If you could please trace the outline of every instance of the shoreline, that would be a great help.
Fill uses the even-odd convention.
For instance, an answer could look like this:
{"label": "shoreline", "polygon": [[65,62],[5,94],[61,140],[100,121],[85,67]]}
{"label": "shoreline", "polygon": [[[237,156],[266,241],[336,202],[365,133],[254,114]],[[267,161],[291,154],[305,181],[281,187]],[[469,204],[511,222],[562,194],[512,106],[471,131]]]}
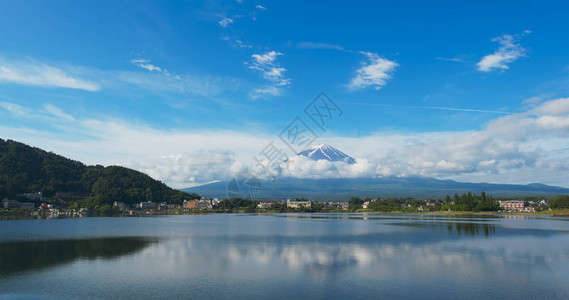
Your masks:
{"label": "shoreline", "polygon": [[482,212],[460,211],[443,211],[421,212],[407,212],[399,211],[385,212],[361,210],[351,211],[326,211],[320,212],[298,211],[273,211],[269,210],[263,211],[247,211],[243,210],[229,211],[216,211],[212,210],[194,211],[147,212],[141,212],[134,214],[99,214],[79,215],[57,214],[44,213],[34,214],[30,212],[20,212],[14,213],[0,212],[0,220],[42,219],[60,219],[69,218],[98,217],[147,217],[193,215],[226,214],[347,214],[353,214],[390,215],[440,216],[464,216],[491,217],[516,216],[549,217],[565,217],[569,218],[569,209],[565,210],[556,210],[544,212]]}

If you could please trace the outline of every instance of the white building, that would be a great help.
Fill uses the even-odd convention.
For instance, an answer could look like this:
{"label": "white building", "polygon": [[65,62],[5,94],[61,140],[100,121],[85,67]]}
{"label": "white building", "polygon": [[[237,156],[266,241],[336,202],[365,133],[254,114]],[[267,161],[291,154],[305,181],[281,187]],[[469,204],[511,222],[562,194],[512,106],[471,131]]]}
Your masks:
{"label": "white building", "polygon": [[257,206],[257,208],[262,209],[268,209],[272,207],[276,202],[275,200],[262,200]]}
{"label": "white building", "polygon": [[296,199],[290,200],[292,199],[287,199],[287,207],[290,208],[311,208],[311,202],[309,201],[300,201]]}

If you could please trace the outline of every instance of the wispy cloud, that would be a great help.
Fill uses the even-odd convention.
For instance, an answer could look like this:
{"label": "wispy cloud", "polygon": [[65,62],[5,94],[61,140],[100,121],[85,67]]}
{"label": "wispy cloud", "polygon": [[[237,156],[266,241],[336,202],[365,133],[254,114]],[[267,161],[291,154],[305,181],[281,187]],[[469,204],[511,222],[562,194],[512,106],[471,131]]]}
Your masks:
{"label": "wispy cloud", "polygon": [[300,42],[296,44],[297,49],[298,48],[305,49],[323,49],[336,50],[348,52],[343,46],[334,44],[330,44],[314,42]]}
{"label": "wispy cloud", "polygon": [[547,100],[553,98],[555,94],[553,93],[546,93],[540,95],[527,98],[522,101],[522,103],[526,109],[531,108],[533,108]]}
{"label": "wispy cloud", "polygon": [[113,89],[124,89],[131,85],[138,88],[154,92],[165,92],[176,93],[182,95],[198,95],[208,97],[220,94],[224,92],[234,92],[240,90],[243,83],[241,80],[235,78],[206,75],[184,74],[177,75],[173,74],[168,74],[157,72],[138,72],[120,71],[107,74],[116,80],[111,83]]}
{"label": "wispy cloud", "polygon": [[[180,102],[189,102],[187,96],[197,96],[190,98],[196,101],[201,98],[216,102],[225,101],[225,97],[231,94],[247,95],[251,89],[252,83],[239,78],[213,75],[205,73],[170,73],[165,67],[153,65],[150,60],[145,58],[136,58],[127,61],[136,66],[125,70],[106,70],[85,66],[74,66],[64,63],[58,68],[30,59],[24,61],[12,58],[5,60],[0,56],[0,87],[6,83],[16,83],[24,85],[20,88],[26,89],[31,84],[43,87],[64,87],[96,91],[103,90],[102,93],[123,97],[137,94],[150,92],[169,105],[175,105]],[[2,109],[15,111],[19,110],[24,116],[27,112],[20,110],[23,108],[4,103]],[[25,83],[16,81],[14,73],[21,77],[28,76]],[[39,78],[39,76],[48,77],[55,72],[59,77]],[[66,74],[73,74],[74,78],[70,77]],[[63,74],[68,78],[63,78]]]}
{"label": "wispy cloud", "polygon": [[56,118],[61,119],[67,121],[75,121],[75,118],[68,114],[63,111],[63,110],[56,106],[51,104],[45,104],[43,107],[44,111],[48,114]]}
{"label": "wispy cloud", "polygon": [[250,92],[250,97],[254,100],[260,99],[267,98],[271,96],[278,96],[282,94],[282,90],[280,88],[273,86],[267,86],[265,87],[252,89],[254,90]]}
{"label": "wispy cloud", "polygon": [[27,119],[37,121],[46,122],[46,124],[50,124],[47,127],[54,125],[58,122],[63,121],[67,122],[74,121],[76,119],[59,108],[51,104],[44,104],[42,108],[34,108],[22,106],[21,105],[9,102],[0,102],[0,111],[5,110],[14,117],[21,119]]}
{"label": "wispy cloud", "polygon": [[264,6],[260,5],[256,5],[254,10],[253,10],[249,12],[249,15],[253,21],[256,21],[257,17],[257,14],[260,12],[265,11],[268,9]]}
{"label": "wispy cloud", "polygon": [[101,89],[98,83],[84,79],[68,70],[38,62],[30,60],[20,61],[6,61],[0,57],[0,82],[10,83],[33,86],[51,87],[77,89],[94,92]]}
{"label": "wispy cloud", "polygon": [[515,35],[506,34],[492,39],[493,42],[497,42],[501,45],[494,53],[484,56],[477,64],[477,69],[482,72],[489,72],[495,69],[499,69],[504,70],[509,69],[508,64],[518,59],[518,58],[526,56],[526,49],[524,48],[518,43],[521,37],[532,32],[526,30],[524,33]]}
{"label": "wispy cloud", "polygon": [[460,58],[455,57],[453,58],[437,57],[435,58],[438,60],[445,61],[458,62],[463,63],[468,62]]}
{"label": "wispy cloud", "polygon": [[488,110],[475,109],[465,108],[443,107],[429,106],[406,106],[404,107],[411,108],[423,109],[440,110],[454,111],[471,112],[487,113],[498,114],[509,115],[514,113],[502,111]]}
{"label": "wispy cloud", "polygon": [[253,92],[255,96],[253,96],[254,99],[261,98],[268,95],[280,95],[279,87],[290,85],[291,80],[285,76],[286,69],[280,66],[277,60],[278,56],[282,56],[282,53],[275,51],[268,51],[261,54],[253,54],[251,62],[245,64],[249,64],[249,68],[260,72],[265,79],[269,80],[273,84],[272,88],[267,88],[257,89]]}
{"label": "wispy cloud", "polygon": [[149,71],[155,71],[159,72],[168,73],[168,71],[155,65],[151,64],[151,61],[147,59],[138,58],[136,59],[132,59],[130,62],[135,65],[141,68],[145,69]]}
{"label": "wispy cloud", "polygon": [[31,118],[35,116],[34,111],[28,108],[14,103],[6,102],[0,102],[0,108],[1,108],[7,111],[13,115],[22,118]]}
{"label": "wispy cloud", "polygon": [[223,27],[227,27],[229,25],[234,23],[233,19],[225,17],[223,17],[218,23]]}
{"label": "wispy cloud", "polygon": [[165,68],[152,64],[151,60],[142,58],[130,59],[130,63],[140,68],[149,71],[99,71],[97,76],[115,79],[106,83],[110,88],[117,89],[123,89],[130,85],[146,90],[154,92],[169,92],[184,95],[198,95],[208,97],[220,94],[227,91],[237,91],[242,83],[239,79],[203,74],[198,75],[192,74],[179,74],[171,73]]}
{"label": "wispy cloud", "polygon": [[376,106],[383,107],[398,108],[421,109],[438,110],[467,112],[484,113],[499,114],[504,115],[508,115],[515,114],[512,112],[503,111],[497,110],[486,110],[482,109],[464,108],[449,107],[427,106],[422,106],[400,105],[395,105],[375,103],[353,103],[368,106]]}
{"label": "wispy cloud", "polygon": [[253,48],[253,46],[242,41],[242,40],[234,38],[227,36],[222,36],[222,38],[221,39],[228,42],[233,48]]}
{"label": "wispy cloud", "polygon": [[362,62],[361,67],[356,71],[356,75],[347,86],[351,89],[362,89],[368,87],[372,87],[377,90],[381,89],[386,83],[387,79],[391,78],[391,75],[395,68],[399,66],[397,63],[381,57],[375,53],[360,51],[359,53],[364,55],[368,61]]}
{"label": "wispy cloud", "polygon": [[286,78],[284,74],[287,70],[285,68],[281,67],[277,60],[278,56],[282,56],[283,54],[279,52],[273,51],[269,51],[262,54],[253,54],[251,64],[249,67],[251,69],[256,70],[262,73],[263,77],[276,84],[280,86],[284,86],[290,84],[290,79]]}

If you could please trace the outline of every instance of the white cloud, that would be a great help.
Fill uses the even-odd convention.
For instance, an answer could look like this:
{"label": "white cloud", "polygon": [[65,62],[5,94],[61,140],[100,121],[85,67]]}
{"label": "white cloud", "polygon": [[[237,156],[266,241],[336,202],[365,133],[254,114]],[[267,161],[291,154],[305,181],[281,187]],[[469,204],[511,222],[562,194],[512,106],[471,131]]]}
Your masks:
{"label": "white cloud", "polygon": [[264,98],[267,96],[273,96],[280,95],[282,91],[280,87],[291,85],[291,80],[285,76],[286,69],[280,66],[277,60],[278,56],[282,56],[282,53],[274,51],[268,51],[262,54],[253,54],[251,63],[249,64],[249,68],[260,72],[264,78],[270,81],[273,85],[269,87],[258,88],[252,91],[251,94],[253,99]]}
{"label": "white cloud", "polygon": [[218,95],[224,92],[233,92],[241,90],[243,83],[240,79],[207,75],[180,74],[180,75],[170,73],[158,72],[142,72],[119,71],[115,72],[102,72],[101,76],[115,79],[106,83],[109,87],[114,89],[123,90],[131,85],[137,88],[157,92],[168,92],[186,95],[196,95],[208,97]]}
{"label": "white cloud", "polygon": [[282,90],[280,88],[273,86],[265,86],[267,87],[258,88],[252,89],[254,90],[250,93],[250,97],[254,100],[267,98],[273,96],[278,96],[282,94]]}
{"label": "white cloud", "polygon": [[283,54],[279,52],[273,51],[269,51],[262,54],[253,54],[252,57],[253,58],[251,64],[248,68],[261,72],[264,78],[274,83],[279,86],[285,86],[290,84],[290,79],[286,78],[285,75],[286,69],[280,66],[280,65],[277,61],[278,56],[282,56]]}
{"label": "white cloud", "polygon": [[[569,182],[566,175],[569,170],[569,97],[546,101],[529,111],[495,118],[478,131],[405,133],[384,132],[361,137],[333,137],[317,141],[328,143],[355,158],[358,163],[351,165],[341,162],[314,161],[301,157],[292,157],[288,162],[277,165],[276,169],[281,175],[308,178],[341,177],[420,176],[503,183],[524,183],[539,182],[564,186],[569,186]],[[40,130],[5,124],[0,126],[1,137],[17,140],[91,164],[116,164],[134,168],[176,187],[183,187],[216,180],[225,180],[237,172],[245,170],[260,171],[254,168],[253,158],[272,140],[277,140],[276,136],[249,132],[225,131],[159,130],[143,124],[112,119],[94,119],[84,116],[70,114],[57,107],[47,104],[38,109],[0,101],[0,115],[3,111],[19,118],[33,118],[46,123]],[[53,132],[52,127],[59,129]]]}
{"label": "white cloud", "polygon": [[234,23],[233,19],[232,19],[225,17],[223,18],[221,18],[223,19],[219,21],[219,24],[223,27],[227,27],[229,25]]}
{"label": "white cloud", "polygon": [[282,176],[308,178],[346,178],[369,177],[375,177],[374,171],[375,167],[364,158],[359,158],[355,164],[348,164],[344,162],[332,162],[324,160],[315,161],[303,156],[294,156],[285,163],[282,163],[276,171],[280,171]]}
{"label": "white cloud", "polygon": [[254,63],[260,65],[267,65],[271,64],[271,65],[275,63],[277,56],[282,55],[282,53],[274,51],[270,51],[263,54],[253,54],[252,56],[254,59]]}
{"label": "white cloud", "polygon": [[569,98],[559,98],[561,99],[551,100],[541,104],[529,112],[538,115],[545,115],[560,116],[565,115],[565,116],[569,115],[569,106],[568,104]]}
{"label": "white cloud", "polygon": [[497,42],[501,45],[494,53],[484,56],[477,64],[478,70],[482,72],[489,72],[495,69],[505,70],[510,68],[506,65],[518,59],[518,58],[526,56],[526,49],[521,46],[518,42],[521,36],[522,36],[531,32],[526,30],[523,34],[513,35],[506,34],[492,39],[493,42]]}
{"label": "white cloud", "polygon": [[[112,93],[117,91],[121,93],[132,92],[132,87],[155,92],[170,92],[185,95],[197,95],[210,97],[226,92],[235,92],[245,90],[243,86],[247,84],[243,80],[236,78],[216,76],[207,74],[171,74],[164,68],[151,64],[150,60],[139,58],[130,60],[129,62],[145,70],[133,71],[114,70],[113,71],[87,67],[68,66],[64,68],[57,68],[31,60],[23,61],[15,59],[5,60],[0,56],[0,84],[4,82],[51,87],[63,87],[96,91],[103,89]],[[89,80],[79,78],[91,78]],[[73,78],[68,74],[73,74]]]}
{"label": "white cloud", "polygon": [[105,80],[106,86],[118,89],[125,89],[125,84],[135,86],[139,88],[155,92],[170,92],[185,95],[197,95],[209,97],[219,94],[226,91],[238,91],[243,83],[240,79],[203,74],[177,74],[171,73],[163,67],[157,66],[151,63],[150,59],[139,58],[129,61],[134,65],[150,72],[116,71],[98,71],[96,75],[102,78],[111,78],[114,80]]}
{"label": "white cloud", "polygon": [[59,108],[53,105],[49,104],[45,104],[42,109],[34,109],[22,106],[14,103],[6,102],[0,102],[0,108],[6,111],[15,117],[20,118],[34,120],[38,121],[51,122],[60,120],[67,121],[74,121],[75,119],[71,116]]}
{"label": "white cloud", "polygon": [[86,117],[72,116],[56,106],[49,104],[44,105],[43,109],[32,109],[9,103],[0,102],[0,115],[3,109],[17,117],[33,118],[46,124],[40,129],[31,129],[20,126],[0,125],[1,138],[13,139],[90,164],[120,165],[136,169],[146,173],[175,187],[180,188],[211,181],[228,179],[232,176],[247,169],[247,162],[253,159],[251,153],[258,153],[271,137],[261,134],[247,134],[237,131],[198,131],[158,130],[144,124],[113,119],[94,119]]}
{"label": "white cloud", "polygon": [[136,59],[132,59],[130,62],[135,65],[141,68],[145,69],[149,71],[154,71],[163,72],[167,74],[168,72],[167,70],[154,65],[150,63],[151,61],[147,59],[138,58]]}
{"label": "white cloud", "polygon": [[538,105],[543,102],[548,98],[549,98],[554,94],[543,94],[545,95],[535,96],[531,97],[523,100],[522,103],[525,107],[529,107],[532,108]]}
{"label": "white cloud", "polygon": [[383,58],[374,53],[361,51],[359,53],[363,54],[369,60],[362,63],[362,65],[356,72],[356,76],[351,81],[348,86],[352,89],[360,89],[368,87],[372,87],[377,90],[381,89],[386,83],[387,79],[391,78],[391,74],[398,65],[397,63]]}
{"label": "white cloud", "polygon": [[1,108],[7,111],[13,115],[17,117],[24,118],[31,118],[35,115],[34,111],[28,108],[14,103],[6,102],[0,102],[0,108]]}
{"label": "white cloud", "polygon": [[101,89],[99,84],[79,77],[68,70],[63,69],[38,62],[29,60],[25,61],[7,61],[0,58],[0,82],[14,83],[23,85],[49,87],[67,88],[84,90],[93,92]]}
{"label": "white cloud", "polygon": [[45,104],[43,107],[45,111],[46,112],[52,116],[56,118],[62,119],[66,121],[73,121],[76,119],[70,115],[66,113],[61,109],[53,105],[49,104]]}
{"label": "white cloud", "polygon": [[232,38],[228,36],[224,36],[220,39],[227,41],[233,48],[252,48],[253,46],[242,41],[241,40]]}
{"label": "white cloud", "polygon": [[211,182],[226,178],[228,174],[236,174],[245,171],[245,165],[235,160],[235,153],[226,149],[219,149],[201,150],[202,149],[189,152],[187,151],[183,153],[166,155],[149,160],[132,162],[129,166],[146,173],[154,178],[161,178],[167,181],[171,186],[178,187],[189,187],[207,182]]}
{"label": "white cloud", "polygon": [[243,48],[252,48],[252,45],[246,44],[240,40],[238,39],[235,40],[235,44],[236,46],[234,47]]}
{"label": "white cloud", "polygon": [[258,12],[262,11],[266,11],[267,9],[267,8],[261,5],[256,5],[255,7],[256,9],[249,12],[249,15],[253,21],[256,21]]}
{"label": "white cloud", "polygon": [[342,177],[413,176],[421,176],[481,181],[501,183],[525,183],[538,182],[569,186],[569,182],[564,173],[569,171],[569,98],[547,101],[530,111],[498,117],[489,122],[482,130],[466,132],[430,132],[410,134],[379,133],[371,136],[354,138],[343,137],[329,138],[326,142],[353,156],[357,162],[354,166],[342,162],[312,161],[302,158],[291,159],[287,164],[282,164],[277,171],[286,176],[313,178]]}

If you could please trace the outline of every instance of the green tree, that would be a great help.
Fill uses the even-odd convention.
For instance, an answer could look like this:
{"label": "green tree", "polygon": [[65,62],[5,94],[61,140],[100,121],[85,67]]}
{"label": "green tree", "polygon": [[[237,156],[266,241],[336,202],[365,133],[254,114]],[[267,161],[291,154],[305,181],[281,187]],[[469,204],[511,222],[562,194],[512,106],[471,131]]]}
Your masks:
{"label": "green tree", "polygon": [[553,198],[548,201],[550,208],[555,209],[562,209],[569,208],[569,195],[565,195],[563,196],[558,196]]}

